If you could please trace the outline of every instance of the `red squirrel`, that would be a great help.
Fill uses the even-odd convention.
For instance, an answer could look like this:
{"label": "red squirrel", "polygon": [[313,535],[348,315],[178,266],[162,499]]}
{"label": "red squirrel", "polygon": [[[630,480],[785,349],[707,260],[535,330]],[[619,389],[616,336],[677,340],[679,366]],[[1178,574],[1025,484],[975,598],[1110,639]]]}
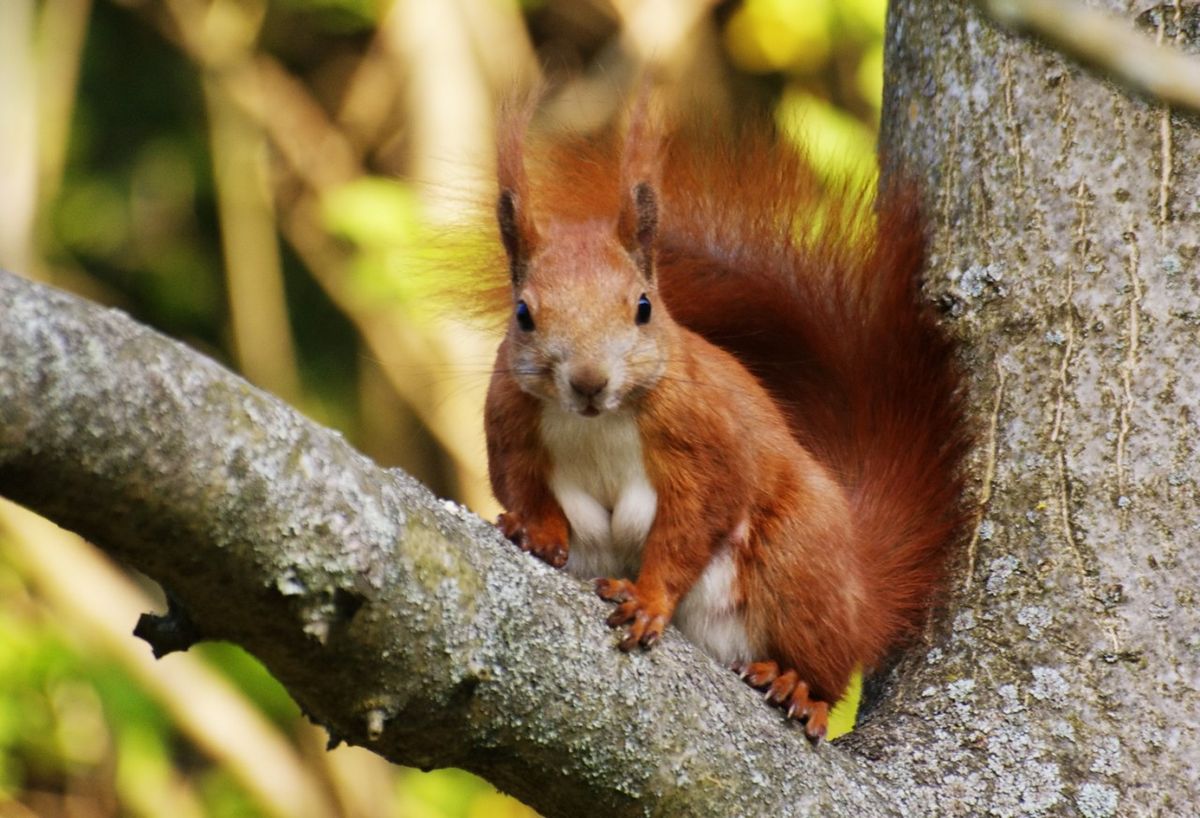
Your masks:
{"label": "red squirrel", "polygon": [[881,195],[876,202],[826,190],[798,151],[764,127],[748,126],[727,137],[657,127],[642,104],[622,137],[596,142],[564,137],[527,152],[529,109],[509,111],[499,130],[497,222],[509,273],[508,330],[499,348],[485,408],[490,480],[505,510],[498,523],[507,537],[552,565],[595,581],[600,597],[618,604],[607,624],[624,629],[621,650],[653,647],[669,622],[720,662],[736,668],[817,740],[826,732],[829,705],[841,698],[856,667],[870,668],[925,622],[962,520],[960,462],[968,444],[952,346],[919,298],[924,241],[914,195]]}

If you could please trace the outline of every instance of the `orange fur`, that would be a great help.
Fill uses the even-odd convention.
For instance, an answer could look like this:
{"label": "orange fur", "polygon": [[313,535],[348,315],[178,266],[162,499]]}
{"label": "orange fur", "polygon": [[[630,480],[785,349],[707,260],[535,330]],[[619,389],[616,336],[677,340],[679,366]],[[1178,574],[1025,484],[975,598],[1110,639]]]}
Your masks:
{"label": "orange fur", "polygon": [[[613,472],[630,493],[630,520],[647,495],[656,503],[633,567],[599,583],[601,596],[620,603],[609,623],[628,627],[621,647],[650,646],[697,584],[711,583],[704,600],[715,618],[730,613],[735,638],[714,641],[718,653],[728,644],[773,699],[808,720],[811,736],[824,730],[825,704],[840,698],[856,665],[870,667],[920,626],[938,594],[946,557],[962,526],[960,462],[968,444],[951,344],[936,326],[918,291],[924,241],[914,196],[900,192],[877,200],[874,215],[861,195],[824,190],[798,152],[761,127],[728,138],[680,129],[666,139],[640,103],[623,139],[553,139],[525,164],[525,114],[502,123],[500,185],[520,206],[503,231],[515,275],[507,311],[520,301],[535,327],[523,330],[514,317],[499,352],[486,412],[490,472],[496,495],[506,508],[505,533],[556,565],[566,560],[574,521],[610,520],[613,549],[622,547],[623,497],[567,485],[546,424],[565,423],[586,438],[595,428],[571,413],[633,417],[648,494],[636,463]],[[616,419],[606,445],[620,458],[629,446]],[[634,326],[639,292],[653,305],[653,319]],[[727,553],[733,582],[726,593],[716,566]]]}

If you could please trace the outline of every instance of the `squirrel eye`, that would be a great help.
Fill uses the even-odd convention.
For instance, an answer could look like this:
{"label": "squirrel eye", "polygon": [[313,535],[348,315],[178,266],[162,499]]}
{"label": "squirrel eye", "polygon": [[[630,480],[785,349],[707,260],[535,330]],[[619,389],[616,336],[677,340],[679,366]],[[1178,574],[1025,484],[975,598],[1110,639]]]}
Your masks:
{"label": "squirrel eye", "polygon": [[526,303],[522,300],[517,303],[515,314],[518,325],[522,331],[527,332],[533,331],[535,327],[531,313]]}
{"label": "squirrel eye", "polygon": [[642,294],[639,298],[637,304],[637,308],[635,320],[638,325],[643,325],[649,322],[651,314],[651,303],[646,295]]}

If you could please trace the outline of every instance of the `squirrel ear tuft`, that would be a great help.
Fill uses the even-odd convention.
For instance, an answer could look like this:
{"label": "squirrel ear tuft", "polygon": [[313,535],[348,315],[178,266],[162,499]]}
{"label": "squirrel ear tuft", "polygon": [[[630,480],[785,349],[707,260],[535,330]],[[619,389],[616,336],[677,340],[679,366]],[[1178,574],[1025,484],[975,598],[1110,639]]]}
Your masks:
{"label": "squirrel ear tuft", "polygon": [[658,196],[649,182],[640,181],[630,189],[628,197],[623,201],[618,226],[618,232],[621,242],[632,256],[648,282],[653,278],[653,257],[658,224]]}
{"label": "squirrel ear tuft", "polygon": [[510,266],[514,268],[514,284],[516,276],[516,267],[522,256],[520,230],[517,219],[517,212],[516,193],[511,189],[504,188],[500,191],[496,211],[497,220],[502,242],[510,262]]}
{"label": "squirrel ear tuft", "polygon": [[497,201],[496,214],[501,239],[509,260],[510,271],[513,285],[518,287],[522,282],[529,259],[536,245],[536,231],[521,199],[517,192],[510,188],[502,188]]}
{"label": "squirrel ear tuft", "polygon": [[628,121],[622,147],[619,174],[622,198],[618,220],[618,238],[640,268],[648,283],[653,278],[654,252],[659,220],[658,186],[665,145],[665,135],[661,113],[653,103],[653,90],[650,77],[645,77],[628,113]]}
{"label": "squirrel ear tuft", "polygon": [[505,101],[498,114],[497,147],[497,174],[500,190],[496,208],[496,214],[502,242],[508,256],[513,286],[519,286],[524,276],[528,263],[536,248],[539,240],[530,204],[530,186],[524,160],[526,134],[540,95],[540,88],[534,88],[522,96],[513,96]]}

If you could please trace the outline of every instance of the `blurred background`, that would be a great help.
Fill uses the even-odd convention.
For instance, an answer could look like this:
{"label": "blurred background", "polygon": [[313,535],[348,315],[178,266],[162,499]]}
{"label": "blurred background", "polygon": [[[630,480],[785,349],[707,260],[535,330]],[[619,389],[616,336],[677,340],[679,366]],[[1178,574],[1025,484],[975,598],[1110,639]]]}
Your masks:
{"label": "blurred background", "polygon": [[[539,76],[548,83],[550,115],[581,132],[600,126],[617,112],[644,65],[653,65],[670,90],[723,120],[768,110],[826,174],[871,176],[881,93],[883,0],[0,0],[0,267],[120,308],[227,365],[343,435],[382,465],[399,467],[489,518],[497,511],[487,487],[480,411],[497,337],[453,320],[426,272],[453,264],[436,239],[467,202],[491,197],[492,123],[497,98]],[[325,752],[325,734],[302,719],[289,697],[252,658],[229,644],[205,644],[154,663],[147,645],[129,635],[139,613],[159,606],[158,589],[46,522],[0,500],[0,816],[521,816],[534,814],[463,771],[406,771],[352,747]]]}

